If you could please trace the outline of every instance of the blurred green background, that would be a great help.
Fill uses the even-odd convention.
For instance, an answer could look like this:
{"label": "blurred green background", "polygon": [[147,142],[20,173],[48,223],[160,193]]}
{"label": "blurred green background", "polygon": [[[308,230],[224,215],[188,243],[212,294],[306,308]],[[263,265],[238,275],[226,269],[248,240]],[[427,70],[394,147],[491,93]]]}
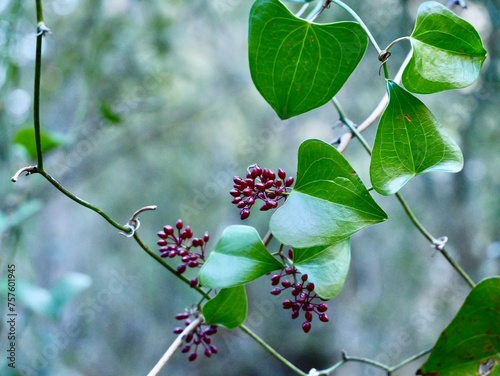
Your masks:
{"label": "blurred green background", "polygon": [[[231,176],[244,174],[247,166],[254,163],[295,174],[297,146],[308,137],[332,141],[346,130],[336,127],[338,117],[331,104],[288,121],[281,122],[252,86],[247,61],[247,20],[252,1],[220,0],[203,1],[53,0],[44,2],[45,23],[53,30],[44,41],[41,102],[43,130],[58,144],[45,158],[45,169],[71,191],[102,209],[123,225],[137,208],[155,204],[158,211],[141,214],[140,236],[156,251],[156,231],[182,217],[197,236],[211,232],[210,249],[226,225],[240,223],[238,211],[230,202]],[[0,200],[1,282],[5,290],[8,264],[16,264],[17,298],[17,374],[6,367],[6,297],[2,295],[0,375],[146,375],[174,340],[175,315],[200,299],[140,249],[133,240],[122,236],[98,215],[69,200],[39,176],[21,177],[15,185],[9,180],[19,168],[35,163],[23,146],[23,130],[32,128],[33,85],[36,23],[35,2],[0,0]],[[466,284],[410,223],[395,198],[373,195],[391,218],[352,237],[352,266],[343,292],[329,303],[329,324],[315,323],[307,336],[281,307],[282,298],[270,296],[271,281],[264,277],[248,286],[250,304],[247,325],[302,370],[326,368],[340,359],[342,349],[350,355],[367,357],[392,365],[432,345],[459,308],[469,290]],[[497,0],[470,1],[468,10],[457,10],[479,30],[489,54],[479,81],[468,89],[421,97],[461,146],[467,163],[460,174],[433,173],[413,180],[402,191],[421,220],[435,236],[449,236],[449,251],[476,281],[500,271],[500,124],[500,7]],[[291,373],[240,330],[222,330],[211,339],[219,349],[218,355],[189,363],[185,354],[176,353],[164,369],[162,375],[267,375]],[[346,1],[362,16],[381,46],[411,32],[419,1]],[[370,46],[362,62],[338,97],[353,121],[360,122],[374,109],[385,89],[375,50]],[[368,185],[368,158],[359,144],[353,140],[345,154]],[[349,362],[336,375],[385,375],[380,369]],[[410,47],[404,41],[393,48],[388,68],[393,76]],[[255,211],[247,222],[265,235],[270,214]],[[346,13],[334,6],[316,21],[321,22],[350,19]],[[423,358],[394,374],[413,375]],[[374,128],[365,133],[373,141]]]}

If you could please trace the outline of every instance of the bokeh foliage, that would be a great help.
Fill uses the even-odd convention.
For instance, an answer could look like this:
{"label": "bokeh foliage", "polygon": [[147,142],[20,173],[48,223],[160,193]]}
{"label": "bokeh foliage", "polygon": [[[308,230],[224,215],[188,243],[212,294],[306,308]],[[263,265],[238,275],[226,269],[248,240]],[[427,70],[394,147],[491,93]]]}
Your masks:
{"label": "bokeh foliage", "polygon": [[[252,2],[239,3],[231,0],[198,1],[72,1],[46,2],[45,20],[53,33],[47,37],[42,74],[42,118],[44,129],[66,141],[47,155],[46,169],[78,195],[100,206],[124,223],[139,206],[158,204],[158,211],[142,215],[141,233],[153,246],[157,229],[181,217],[195,229],[209,230],[215,240],[226,226],[240,221],[230,204],[231,176],[240,174],[252,163],[295,170],[298,146],[305,138],[333,139],[339,130],[333,129],[336,113],[327,107],[281,123],[252,85],[247,60],[247,20]],[[14,187],[9,179],[19,167],[32,162],[22,148],[12,142],[17,132],[32,122],[31,114],[35,23],[34,4],[6,1],[1,4],[0,120],[1,274],[9,262],[18,265],[17,277],[47,290],[70,271],[90,275],[94,284],[65,307],[57,321],[20,304],[24,321],[20,327],[18,362],[22,367],[42,369],[39,374],[146,374],[174,338],[172,317],[197,299],[127,239],[120,236],[100,218],[64,198],[36,176],[22,179]],[[284,317],[279,300],[269,296],[270,284],[262,280],[248,291],[250,303],[248,325],[302,368],[327,366],[345,350],[392,364],[435,343],[435,334],[443,330],[467,295],[467,289],[449,267],[410,226],[396,202],[378,197],[392,220],[353,237],[351,267],[344,290],[330,306],[331,323],[324,329],[305,336]],[[500,12],[495,1],[469,2],[469,10],[459,12],[478,28],[489,53],[480,81],[469,89],[426,97],[426,103],[462,146],[465,162],[464,172],[455,175],[423,176],[403,191],[428,227],[449,237],[451,250],[475,280],[498,272],[500,256],[500,202],[495,194],[499,189],[498,125]],[[218,357],[192,365],[180,356],[171,361],[167,374],[201,374],[217,374],[220,367],[241,375],[274,375],[283,369],[242,332],[223,332]],[[385,0],[350,4],[364,19],[382,45],[401,35],[409,35],[419,1]],[[377,75],[376,53],[369,48],[357,71],[338,97],[354,121],[361,121],[372,110],[385,90],[385,81]],[[362,150],[354,142],[347,151],[363,181],[368,182],[368,167]],[[394,71],[408,49],[403,43],[393,48],[389,68]],[[317,19],[321,22],[350,20],[346,14],[336,8]],[[252,225],[264,232],[267,214],[252,216]],[[364,367],[352,364],[337,374],[365,373]]]}

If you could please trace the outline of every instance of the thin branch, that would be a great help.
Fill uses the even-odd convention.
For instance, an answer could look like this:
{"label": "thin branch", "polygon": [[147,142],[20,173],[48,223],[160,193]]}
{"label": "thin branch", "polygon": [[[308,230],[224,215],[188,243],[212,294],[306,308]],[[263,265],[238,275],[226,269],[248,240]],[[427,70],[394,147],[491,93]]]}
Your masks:
{"label": "thin branch", "polygon": [[250,329],[244,325],[241,325],[240,328],[249,335],[258,343],[272,355],[278,360],[297,374],[303,376],[307,376],[307,374],[302,371],[282,356],[275,350],[270,346],[255,333]]}
{"label": "thin branch", "polygon": [[367,35],[378,54],[380,54],[382,50],[381,49],[376,41],[374,37],[364,22],[355,11],[346,4],[343,2],[339,0],[334,0],[330,1],[338,5],[348,12],[360,25],[363,29]]}
{"label": "thin branch", "polygon": [[41,66],[42,42],[45,35],[49,30],[45,25],[43,19],[43,13],[42,2],[41,0],[37,0],[36,3],[38,25],[37,28],[36,54],[35,59],[34,95],[34,105],[33,109],[34,123],[35,143],[37,152],[37,167],[38,171],[43,171],[43,160],[41,140],[40,121],[40,93],[41,71]]}
{"label": "thin branch", "polygon": [[272,239],[273,237],[273,233],[272,235],[271,231],[268,231],[264,237],[262,241],[263,241],[263,244],[267,247]]}
{"label": "thin branch", "polygon": [[437,239],[430,234],[421,223],[415,215],[401,194],[399,192],[395,194],[395,195],[403,207],[406,213],[417,229],[421,232],[423,236],[427,238],[432,245],[436,245],[438,241],[437,240]]}
{"label": "thin branch", "polygon": [[391,367],[389,371],[393,372],[401,368],[402,368],[412,362],[426,355],[432,351],[432,347],[431,347],[416,354],[404,360],[395,366]]}
{"label": "thin branch", "polygon": [[380,368],[388,372],[389,376],[393,372],[403,367],[417,359],[431,352],[433,348],[429,348],[414,355],[402,361],[398,364],[396,366],[390,367],[386,365],[367,358],[359,357],[352,357],[347,355],[345,351],[342,352],[342,359],[328,368],[323,370],[316,370],[314,369],[309,372],[309,376],[326,376],[332,374],[335,370],[339,368],[343,365],[348,362],[356,362],[368,364],[378,368]]}
{"label": "thin branch", "polygon": [[154,376],[158,375],[161,370],[165,365],[178,348],[182,345],[183,341],[188,334],[195,330],[198,326],[202,324],[203,320],[203,316],[201,315],[188,325],[177,337],[158,362],[148,374],[147,376]]}
{"label": "thin branch", "polygon": [[[160,256],[151,250],[142,240],[137,233],[134,233],[133,237],[141,248],[150,256],[154,259],[173,274],[181,280],[188,285],[190,285],[190,280],[183,275],[178,273],[176,269],[164,261],[164,259]],[[203,296],[208,299],[211,297],[203,290],[198,286],[197,286],[192,289],[194,289]]]}
{"label": "thin branch", "polygon": [[105,212],[84,200],[76,196],[64,187],[61,184],[45,171],[38,171],[39,174],[43,176],[47,180],[57,189],[72,200],[85,207],[95,212],[100,215],[113,226],[118,229],[126,233],[128,233],[132,231],[130,227],[122,225],[115,221]]}
{"label": "thin branch", "polygon": [[445,257],[445,258],[470,286],[472,289],[476,286],[474,282],[473,281],[457,262],[449,255],[445,248],[442,249],[438,251]]}

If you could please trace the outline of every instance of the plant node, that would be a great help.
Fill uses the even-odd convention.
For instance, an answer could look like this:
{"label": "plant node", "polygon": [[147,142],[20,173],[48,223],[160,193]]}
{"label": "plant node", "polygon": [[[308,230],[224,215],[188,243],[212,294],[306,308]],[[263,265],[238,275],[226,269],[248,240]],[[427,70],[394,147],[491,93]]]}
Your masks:
{"label": "plant node", "polygon": [[44,22],[40,22],[37,27],[37,36],[46,36],[47,33],[51,33],[51,30],[46,26]]}
{"label": "plant node", "polygon": [[24,172],[26,172],[26,175],[24,176],[27,176],[31,174],[37,173],[38,171],[36,166],[26,166],[28,167],[24,167],[17,171],[11,179],[12,182],[17,182],[18,179],[20,175]]}

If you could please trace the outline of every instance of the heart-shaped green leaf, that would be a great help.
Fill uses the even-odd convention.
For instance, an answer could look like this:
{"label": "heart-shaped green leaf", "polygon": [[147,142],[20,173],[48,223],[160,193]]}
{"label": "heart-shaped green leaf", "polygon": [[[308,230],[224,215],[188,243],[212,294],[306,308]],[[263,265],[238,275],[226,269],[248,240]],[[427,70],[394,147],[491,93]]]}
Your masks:
{"label": "heart-shaped green leaf", "polygon": [[324,246],[302,249],[293,248],[294,262],[294,266],[303,274],[308,274],[308,281],[313,282],[315,286],[315,292],[323,299],[327,300],[332,298],[339,294],[343,287],[349,269],[350,261],[350,242],[348,238],[330,246]]}
{"label": "heart-shaped green leaf", "polygon": [[445,90],[463,88],[469,86],[477,79],[486,56],[486,51],[483,46],[480,36],[473,26],[439,3],[432,1],[423,2],[418,11],[416,23],[410,39],[413,50],[413,54],[411,60],[404,71],[402,80],[405,87],[410,91],[416,93],[433,93]]}
{"label": "heart-shaped green leaf", "polygon": [[200,271],[199,276],[200,283],[204,286],[211,288],[226,288],[244,284],[252,281],[271,271],[283,268],[282,264],[270,254],[254,228],[249,226],[234,225],[226,228],[223,232],[218,242]]}
{"label": "heart-shaped green leaf", "polygon": [[350,236],[364,227],[378,223],[387,219],[387,215],[377,204],[373,199],[354,170],[340,152],[327,143],[317,140],[307,140],[299,147],[298,158],[297,180],[292,192],[284,205],[275,212],[271,219],[270,228],[274,236],[281,242],[297,248],[307,248],[322,245],[331,245]]}
{"label": "heart-shaped green leaf", "polygon": [[246,292],[244,286],[236,286],[236,287],[221,289],[217,296],[207,302],[202,308],[203,315],[207,324],[215,325],[219,325],[229,329],[233,329],[239,327],[246,320],[247,314],[247,307],[248,305]]}
{"label": "heart-shaped green leaf", "polygon": [[273,108],[282,120],[307,112],[328,102],[339,91],[358,64],[363,56],[368,44],[368,38],[359,24],[354,22],[341,22],[330,24],[315,24],[296,17],[278,0],[257,0],[252,7],[250,15],[249,44],[249,60],[251,75],[255,85],[263,97]]}
{"label": "heart-shaped green leaf", "polygon": [[384,195],[394,194],[408,182],[414,176],[431,171],[459,172],[463,166],[463,157],[460,149],[454,141],[441,127],[432,114],[422,102],[410,93],[389,79],[387,85],[389,96],[389,103],[380,120],[374,144],[370,170],[371,181],[375,190]]}
{"label": "heart-shaped green leaf", "polygon": [[422,367],[417,371],[418,375],[432,376],[436,375],[443,376],[456,376],[471,375],[496,376],[500,375],[500,278],[496,277],[483,280],[470,293],[454,319],[441,334],[428,359]]}

